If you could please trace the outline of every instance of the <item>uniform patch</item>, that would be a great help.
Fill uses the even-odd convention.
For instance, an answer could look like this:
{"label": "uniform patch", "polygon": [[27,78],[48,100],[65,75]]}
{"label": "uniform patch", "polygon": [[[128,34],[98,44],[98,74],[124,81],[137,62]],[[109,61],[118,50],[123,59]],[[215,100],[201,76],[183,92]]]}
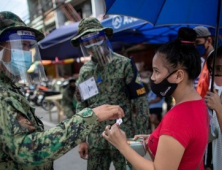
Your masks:
{"label": "uniform patch", "polygon": [[142,81],[141,80],[141,76],[140,78],[139,72],[138,72],[134,62],[132,58],[131,59],[132,68],[134,75],[134,76],[132,80],[128,85],[127,83],[127,89],[128,95],[130,99],[134,99],[144,95],[146,94],[146,90],[145,89]]}
{"label": "uniform patch", "polygon": [[146,91],[144,87],[143,88],[136,90],[137,94],[137,95],[141,95],[146,93]]}

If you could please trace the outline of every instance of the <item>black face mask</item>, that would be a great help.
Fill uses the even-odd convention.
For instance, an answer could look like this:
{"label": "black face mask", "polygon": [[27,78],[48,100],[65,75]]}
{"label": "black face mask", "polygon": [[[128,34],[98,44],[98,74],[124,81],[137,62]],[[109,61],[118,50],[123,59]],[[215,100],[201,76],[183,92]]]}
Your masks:
{"label": "black face mask", "polygon": [[157,84],[155,84],[153,80],[150,79],[150,83],[151,89],[157,96],[163,96],[161,97],[171,96],[173,92],[174,92],[177,87],[178,84],[174,83],[167,82],[169,81],[167,79],[173,74],[179,70],[175,70],[177,71],[174,71],[167,76],[164,80]]}

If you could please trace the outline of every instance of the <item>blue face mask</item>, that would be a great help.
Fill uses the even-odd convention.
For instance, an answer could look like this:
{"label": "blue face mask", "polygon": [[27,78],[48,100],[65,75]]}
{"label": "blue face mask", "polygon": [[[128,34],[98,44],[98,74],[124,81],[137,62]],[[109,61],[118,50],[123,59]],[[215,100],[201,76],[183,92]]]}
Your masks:
{"label": "blue face mask", "polygon": [[4,62],[3,60],[3,62],[5,66],[8,70],[9,71],[14,75],[19,75],[21,71],[26,72],[30,67],[32,63],[32,56],[30,51],[26,51],[14,49],[12,49],[11,52],[11,61],[9,62]]}
{"label": "blue face mask", "polygon": [[206,51],[204,44],[200,44],[202,45],[197,45],[195,46],[198,51],[199,52],[201,57],[204,56],[204,55]]}

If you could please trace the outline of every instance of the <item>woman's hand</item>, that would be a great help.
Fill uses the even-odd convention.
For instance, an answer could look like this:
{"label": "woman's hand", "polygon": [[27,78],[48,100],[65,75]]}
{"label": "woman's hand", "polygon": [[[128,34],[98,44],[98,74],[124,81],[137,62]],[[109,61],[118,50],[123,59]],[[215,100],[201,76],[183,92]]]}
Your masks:
{"label": "woman's hand", "polygon": [[147,145],[150,135],[147,135],[141,134],[139,135],[135,135],[133,139],[133,140],[137,140],[139,138],[143,138],[143,139],[145,143],[145,145]]}
{"label": "woman's hand", "polygon": [[126,137],[125,132],[120,129],[118,124],[115,124],[111,127],[110,125],[106,126],[106,127],[103,133],[102,134],[103,137],[114,146],[119,150],[122,146],[127,145],[127,141]]}
{"label": "woman's hand", "polygon": [[98,118],[98,120],[99,122],[110,119],[118,119],[123,117],[124,116],[124,112],[122,108],[120,106],[116,105],[112,105],[104,104],[106,105],[102,105],[92,109]]}

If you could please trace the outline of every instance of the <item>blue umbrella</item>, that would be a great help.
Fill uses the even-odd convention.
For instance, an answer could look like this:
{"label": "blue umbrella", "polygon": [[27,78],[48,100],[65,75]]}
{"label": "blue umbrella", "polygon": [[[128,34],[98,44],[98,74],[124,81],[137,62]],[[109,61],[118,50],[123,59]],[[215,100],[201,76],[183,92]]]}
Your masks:
{"label": "blue umbrella", "polygon": [[[106,14],[114,14],[125,15],[138,18],[143,19],[147,21],[155,26],[187,24],[192,25],[203,25],[216,28],[215,41],[214,47],[217,49],[218,41],[218,35],[219,29],[222,25],[221,6],[221,0],[136,0],[138,1],[132,0],[105,0],[106,6]],[[216,50],[215,50],[213,62],[213,69],[215,66],[215,62]],[[212,75],[212,84],[211,89],[213,92],[213,87],[214,77]],[[214,68],[213,71],[212,69],[214,76]]]}
{"label": "blue umbrella", "polygon": [[[106,6],[106,14],[112,14],[125,15],[138,18],[143,19],[149,22],[155,26],[161,26],[166,25],[179,24],[184,25],[182,24],[204,25],[209,26],[216,27],[217,12],[219,4],[218,4],[220,0],[136,0],[138,1],[132,0],[105,0]],[[221,17],[221,12],[220,15]]]}

